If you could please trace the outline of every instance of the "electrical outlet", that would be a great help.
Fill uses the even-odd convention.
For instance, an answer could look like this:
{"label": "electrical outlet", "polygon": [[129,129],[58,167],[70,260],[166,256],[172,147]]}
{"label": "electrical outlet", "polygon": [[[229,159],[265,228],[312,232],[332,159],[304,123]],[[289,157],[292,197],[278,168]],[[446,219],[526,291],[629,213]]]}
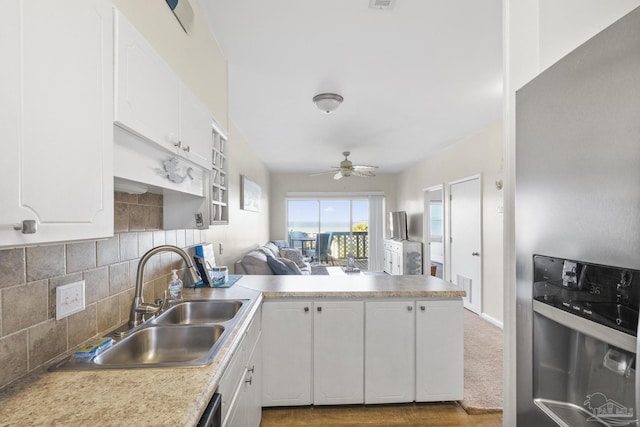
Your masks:
{"label": "electrical outlet", "polygon": [[81,311],[85,309],[85,280],[66,285],[60,286],[56,288],[56,321],[70,315]]}

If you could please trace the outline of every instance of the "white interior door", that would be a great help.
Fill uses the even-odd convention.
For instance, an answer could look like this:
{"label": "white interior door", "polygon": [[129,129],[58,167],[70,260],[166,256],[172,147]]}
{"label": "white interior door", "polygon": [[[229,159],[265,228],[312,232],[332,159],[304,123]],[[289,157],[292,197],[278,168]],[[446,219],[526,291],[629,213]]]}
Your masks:
{"label": "white interior door", "polygon": [[479,176],[467,179],[450,184],[450,219],[451,281],[464,289],[468,295],[464,298],[464,306],[479,315],[482,311],[481,255],[481,189]]}

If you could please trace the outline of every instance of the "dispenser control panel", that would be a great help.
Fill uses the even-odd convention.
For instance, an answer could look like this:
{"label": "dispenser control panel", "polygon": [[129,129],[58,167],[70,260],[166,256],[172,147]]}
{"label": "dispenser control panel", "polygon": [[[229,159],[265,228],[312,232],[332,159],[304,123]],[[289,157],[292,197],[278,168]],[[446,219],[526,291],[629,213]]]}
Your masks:
{"label": "dispenser control panel", "polygon": [[533,299],[632,335],[637,336],[638,313],[640,298],[640,271],[539,255],[534,255],[534,274]]}

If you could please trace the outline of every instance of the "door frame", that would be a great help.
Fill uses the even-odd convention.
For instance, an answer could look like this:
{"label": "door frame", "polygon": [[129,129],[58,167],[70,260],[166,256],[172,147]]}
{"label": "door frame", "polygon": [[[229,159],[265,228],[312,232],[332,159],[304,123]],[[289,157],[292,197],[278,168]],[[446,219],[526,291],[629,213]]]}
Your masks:
{"label": "door frame", "polygon": [[[446,225],[447,233],[445,248],[445,275],[451,283],[453,280],[451,266],[452,257],[451,246],[451,236],[452,217],[451,200],[452,194],[451,187],[454,185],[477,179],[479,184],[479,220],[480,228],[479,232],[480,240],[480,274],[479,309],[478,313],[480,316],[483,312],[483,290],[484,286],[483,281],[483,261],[484,257],[483,244],[483,186],[481,174],[475,174],[464,178],[448,182],[446,198],[448,204],[447,215],[446,213],[447,223]],[[468,308],[466,300],[464,306]]]}
{"label": "door frame", "polygon": [[447,237],[448,233],[446,224],[447,220],[448,207],[446,201],[446,193],[445,184],[441,184],[423,189],[423,243],[423,275],[430,275],[431,249],[431,241],[430,224],[431,220],[430,215],[430,201],[431,203],[430,193],[436,191],[440,191],[442,196],[442,204],[443,214],[442,212],[443,230],[442,241],[444,248],[443,279],[447,278],[445,270],[447,263],[447,246],[448,248]]}

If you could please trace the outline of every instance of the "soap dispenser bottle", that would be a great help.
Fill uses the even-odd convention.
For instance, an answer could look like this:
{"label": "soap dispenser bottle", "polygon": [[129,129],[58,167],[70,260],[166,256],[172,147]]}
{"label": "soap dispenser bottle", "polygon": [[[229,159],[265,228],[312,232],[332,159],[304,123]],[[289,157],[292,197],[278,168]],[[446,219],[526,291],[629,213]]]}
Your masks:
{"label": "soap dispenser bottle", "polygon": [[183,299],[182,294],[182,290],[183,284],[181,280],[177,275],[177,270],[173,269],[172,272],[172,277],[168,287],[169,294],[168,297],[168,303],[174,303],[181,302]]}

